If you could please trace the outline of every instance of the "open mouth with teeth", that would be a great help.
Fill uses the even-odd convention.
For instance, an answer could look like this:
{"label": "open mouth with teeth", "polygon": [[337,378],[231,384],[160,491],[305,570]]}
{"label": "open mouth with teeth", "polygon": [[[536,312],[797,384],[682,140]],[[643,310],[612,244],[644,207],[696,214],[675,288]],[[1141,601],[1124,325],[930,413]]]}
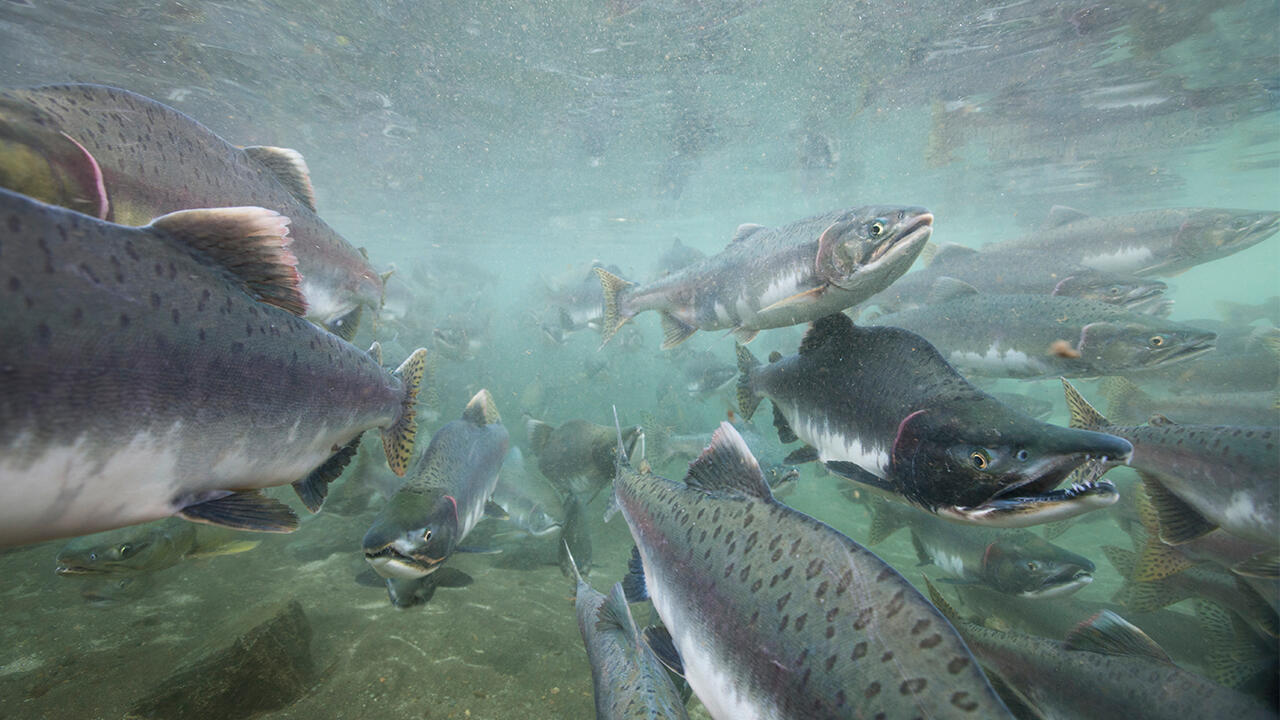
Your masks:
{"label": "open mouth with teeth", "polygon": [[[1114,504],[1120,497],[1114,483],[1100,477],[1113,461],[1127,461],[1127,456],[1114,458],[1085,452],[1046,459],[1043,466],[1023,481],[1005,486],[979,505],[967,507],[955,505],[940,507],[937,514],[962,523],[996,527],[1019,528],[1067,519]],[[1081,475],[1067,488],[1057,489],[1060,483],[1083,465]]]}
{"label": "open mouth with teeth", "polygon": [[399,578],[410,579],[424,577],[438,568],[444,559],[417,558],[400,552],[393,545],[389,544],[376,551],[365,551],[365,558],[379,575],[386,578]]}

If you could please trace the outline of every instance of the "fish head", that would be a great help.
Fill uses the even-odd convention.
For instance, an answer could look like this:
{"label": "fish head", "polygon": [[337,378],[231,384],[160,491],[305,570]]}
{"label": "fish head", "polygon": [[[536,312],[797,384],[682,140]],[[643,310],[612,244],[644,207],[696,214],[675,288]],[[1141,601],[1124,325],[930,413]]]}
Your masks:
{"label": "fish head", "polygon": [[1157,280],[1124,274],[1103,272],[1085,268],[1081,268],[1076,272],[1060,280],[1051,294],[1060,296],[1073,297],[1116,305],[1127,308],[1145,305],[1164,293],[1167,288],[1165,283]]}
{"label": "fish head", "polygon": [[1078,555],[1026,531],[1003,535],[988,545],[983,557],[982,572],[991,584],[1003,593],[1030,599],[1046,599],[1066,596],[1079,590],[1091,582],[1095,566],[1088,558]]}
{"label": "fish head", "polygon": [[1216,345],[1216,333],[1149,316],[1136,316],[1129,320],[1101,321],[1088,324],[1082,329],[1077,349],[1083,362],[1101,374],[1113,374],[1117,371],[1150,368],[1190,359],[1212,351]]}
{"label": "fish head", "polygon": [[529,533],[536,537],[541,537],[561,529],[561,523],[553,517],[545,508],[539,504],[533,506],[522,523]]}
{"label": "fish head", "polygon": [[913,413],[902,421],[892,451],[892,465],[904,496],[909,500],[944,517],[966,523],[1010,527],[1021,527],[1073,516],[1111,504],[1119,497],[1109,481],[1093,479],[1066,490],[1055,490],[1074,470],[1090,461],[1127,462],[1134,448],[1127,440],[1103,433],[1048,425],[1011,410],[988,395]]}
{"label": "fish head", "polygon": [[868,290],[868,296],[887,287],[913,264],[931,236],[933,215],[921,207],[891,206],[868,206],[847,211],[826,228],[819,240],[815,266],[816,275],[834,286],[847,290]]}
{"label": "fish head", "polygon": [[403,487],[363,537],[363,548],[365,557],[375,571],[384,578],[414,579],[426,576],[437,570],[453,554],[458,538],[458,518],[456,501],[450,496],[440,495],[430,502],[424,494],[406,491]]}
{"label": "fish head", "polygon": [[38,107],[6,93],[0,93],[0,186],[29,196],[41,201],[75,210],[102,219],[110,219],[110,207],[102,180],[102,171],[91,154],[71,137],[59,131],[57,121]]}
{"label": "fish head", "polygon": [[783,464],[773,464],[763,469],[765,478],[774,496],[789,494],[797,486],[800,475],[799,471],[794,466]]}
{"label": "fish head", "polygon": [[[175,539],[166,530],[145,526],[133,526],[77,538],[65,545],[57,554],[55,571],[59,576],[114,575],[143,573],[165,566],[164,560],[175,548]],[[189,532],[194,532],[193,528],[183,528]]]}
{"label": "fish head", "polygon": [[1166,267],[1173,272],[1229,255],[1258,243],[1280,230],[1280,212],[1208,208],[1193,212],[1179,227],[1173,242],[1173,256],[1159,267],[1146,270],[1146,272],[1156,272]]}

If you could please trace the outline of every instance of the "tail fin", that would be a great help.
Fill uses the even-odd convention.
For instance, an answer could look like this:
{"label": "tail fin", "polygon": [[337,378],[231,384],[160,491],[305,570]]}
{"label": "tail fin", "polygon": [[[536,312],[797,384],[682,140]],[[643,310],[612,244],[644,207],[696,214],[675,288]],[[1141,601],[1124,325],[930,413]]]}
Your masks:
{"label": "tail fin", "polygon": [[749,421],[757,408],[762,398],[752,390],[750,381],[753,370],[761,364],[745,346],[737,343],[736,348],[738,368],[740,373],[738,383],[737,396],[740,414]]}
{"label": "tail fin", "polygon": [[404,393],[402,397],[400,417],[390,426],[382,429],[382,437],[388,465],[397,476],[404,476],[412,456],[417,434],[416,411],[416,402],[423,376],[425,372],[427,351],[420,347],[410,355],[393,374],[402,380],[404,387]]}
{"label": "tail fin", "polygon": [[905,513],[891,507],[888,501],[875,498],[869,504],[871,519],[869,534],[866,545],[871,546],[878,544],[889,537],[895,532],[906,525]]}
{"label": "tail fin", "polygon": [[620,307],[620,296],[622,291],[634,284],[615,275],[600,267],[593,268],[600,280],[604,297],[604,312],[602,326],[602,347],[612,338],[631,316],[623,314]]}
{"label": "tail fin", "polygon": [[1149,413],[1151,406],[1151,398],[1129,379],[1118,376],[1104,378],[1100,385],[1100,390],[1108,401],[1108,411],[1111,416],[1121,422],[1141,422]]}
{"label": "tail fin", "polygon": [[552,425],[534,418],[526,414],[525,419],[526,434],[530,451],[535,455],[539,455],[545,447],[554,429]]}
{"label": "tail fin", "polygon": [[1086,401],[1083,397],[1067,379],[1060,378],[1063,385],[1067,404],[1070,412],[1070,427],[1099,431],[1111,426],[1111,422]]}

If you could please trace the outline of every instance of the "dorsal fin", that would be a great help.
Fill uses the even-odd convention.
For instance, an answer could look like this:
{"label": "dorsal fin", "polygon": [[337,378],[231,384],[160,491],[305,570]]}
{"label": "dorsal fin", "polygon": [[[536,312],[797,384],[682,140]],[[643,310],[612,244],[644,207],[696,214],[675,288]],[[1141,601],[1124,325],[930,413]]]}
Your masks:
{"label": "dorsal fin", "polygon": [[1143,657],[1167,664],[1173,663],[1164,650],[1140,629],[1110,610],[1103,610],[1080,624],[1069,633],[1065,639],[1065,646],[1068,650],[1087,651],[1109,655]]}
{"label": "dorsal fin", "polygon": [[933,252],[927,260],[927,266],[931,266],[936,263],[945,264],[948,262],[954,262],[959,259],[972,256],[978,254],[978,250],[961,244],[948,242],[933,246]]}
{"label": "dorsal fin", "polygon": [[851,335],[854,328],[854,323],[850,318],[842,313],[835,313],[814,321],[804,336],[799,347],[799,353],[802,355],[810,353],[822,347],[830,341],[843,339]]}
{"label": "dorsal fin", "polygon": [[381,346],[378,341],[374,341],[366,353],[380,366],[383,364],[383,354]]}
{"label": "dorsal fin", "polygon": [[730,242],[733,243],[741,242],[761,230],[765,229],[764,225],[749,223],[739,225],[732,237]]}
{"label": "dorsal fin", "polygon": [[966,282],[950,276],[941,276],[934,281],[926,297],[926,303],[932,305],[980,294],[977,288]]}
{"label": "dorsal fin", "polygon": [[300,276],[296,269],[297,259],[289,249],[288,218],[273,211],[258,207],[230,207],[224,208],[181,210],[153,219],[147,228],[200,253],[224,269],[241,284],[245,291],[262,302],[274,305],[299,316],[305,316],[307,305],[300,289]]}
{"label": "dorsal fin", "polygon": [[480,426],[502,422],[490,393],[485,389],[480,389],[468,403],[462,415],[463,419]]}
{"label": "dorsal fin", "polygon": [[690,466],[685,481],[688,486],[710,492],[725,490],[737,491],[772,503],[772,495],[758,463],[737,430],[729,422],[723,422],[713,435],[710,444]]}
{"label": "dorsal fin", "polygon": [[1063,226],[1071,223],[1090,218],[1088,214],[1068,206],[1056,205],[1050,209],[1042,229],[1049,229]]}
{"label": "dorsal fin", "polygon": [[605,600],[597,610],[596,629],[602,631],[621,631],[627,639],[629,647],[637,647],[638,643],[642,641],[639,631],[630,613],[622,585],[619,581],[612,588]]}
{"label": "dorsal fin", "polygon": [[269,146],[250,146],[242,148],[248,156],[271,172],[277,179],[294,197],[312,211],[316,212],[316,199],[307,164],[301,153],[293,149]]}
{"label": "dorsal fin", "polygon": [[1111,423],[1091,405],[1082,396],[1066,378],[1061,378],[1067,403],[1070,413],[1069,427],[1093,430],[1110,427]]}

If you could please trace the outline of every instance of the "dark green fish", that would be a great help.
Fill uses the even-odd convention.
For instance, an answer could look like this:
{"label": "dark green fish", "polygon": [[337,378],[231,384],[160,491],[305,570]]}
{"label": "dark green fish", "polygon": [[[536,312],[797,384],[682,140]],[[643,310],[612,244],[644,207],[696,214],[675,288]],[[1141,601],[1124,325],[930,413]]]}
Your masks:
{"label": "dark green fish", "polygon": [[575,612],[591,669],[597,720],[687,720],[688,716],[681,697],[663,665],[650,647],[634,622],[621,583],[615,583],[608,597],[592,589],[578,573],[573,554],[568,553],[566,561],[575,581]]}
{"label": "dark green fish", "polygon": [[132,526],[76,538],[60,549],[57,555],[55,573],[65,577],[90,575],[97,576],[132,575],[150,573],[171,567],[187,560],[249,551],[260,543],[256,540],[245,540],[243,535],[216,527],[194,524],[170,518],[143,525]]}
{"label": "dark green fish", "polygon": [[227,208],[174,212],[140,228],[117,225],[0,190],[0,385],[0,546],[80,535],[172,516],[244,529],[288,531],[298,522],[289,509],[256,489],[293,483],[312,511],[320,507],[328,482],[342,470],[363,431],[380,427],[389,464],[400,475],[405,471],[417,433],[413,410],[426,352],[419,349],[392,375],[375,358],[306,321],[284,217],[263,208]]}
{"label": "dark green fish", "polygon": [[772,400],[781,441],[803,440],[809,446],[794,459],[819,459],[838,474],[952,520],[976,524],[1019,527],[1062,519],[1112,504],[1118,496],[1110,482],[1088,482],[1062,491],[1054,489],[1090,458],[1128,458],[1130,443],[1110,435],[1051,426],[1008,408],[961,377],[923,337],[894,327],[856,327],[846,315],[838,313],[814,322],[797,353],[762,366],[740,345],[739,404],[744,417],[751,417],[762,396]]}
{"label": "dark green fish", "polygon": [[589,573],[592,567],[592,559],[593,551],[591,534],[585,509],[581,500],[575,494],[568,494],[564,498],[558,560],[561,570],[567,577],[572,577],[575,572],[579,570],[584,573]]}
{"label": "dark green fish", "polygon": [[961,619],[933,586],[929,587],[932,600],[951,620],[994,679],[1000,678],[996,685],[1045,717],[1132,720],[1136,718],[1274,718],[1274,714],[1250,697],[1180,668],[1146,634],[1111,611],[1104,611],[1080,624],[1064,641],[990,629]]}
{"label": "dark green fish", "polygon": [[[537,456],[539,471],[563,494],[593,494],[609,484],[613,476],[615,463],[615,434],[614,429],[582,420],[571,420],[556,426],[526,416],[526,433],[530,452]],[[623,430],[627,453],[632,452],[643,436],[640,426],[633,426]]]}
{"label": "dark green fish", "polygon": [[925,337],[958,370],[966,375],[1028,379],[1059,377],[1094,377],[1136,370],[1148,370],[1197,357],[1214,349],[1215,333],[1148,314],[1129,312],[1119,306],[1076,298],[1045,295],[985,295],[965,283],[954,281],[949,291],[934,304],[876,318],[875,325],[902,327]]}
{"label": "dark green fish", "polygon": [[761,330],[803,323],[854,306],[887,287],[910,267],[931,235],[933,216],[922,207],[870,206],[843,210],[808,218],[775,229],[743,224],[725,250],[670,275],[639,287],[597,267],[604,293],[604,339],[605,343],[629,320],[641,311],[656,310],[661,314],[664,335],[663,350],[676,346],[699,330],[729,329],[745,344]]}
{"label": "dark green fish", "polygon": [[993,718],[1010,716],[955,630],[902,576],[869,551],[828,526],[775,501],[751,452],[730,424],[722,423],[711,444],[691,466],[684,482],[674,482],[621,464],[614,485],[616,500],[637,545],[631,584],[628,594],[633,600],[646,590],[678,651],[688,683],[715,720],[758,718]]}
{"label": "dark green fish", "polygon": [[1204,263],[1224,257],[1257,244],[1280,230],[1280,212],[1211,208],[1170,208],[1096,218],[1071,208],[1055,206],[1041,229],[1022,238],[984,246],[983,251],[1033,250],[1060,261],[1078,264],[1104,271],[1129,273],[1140,276],[1170,276]]}
{"label": "dark green fish", "polygon": [[366,559],[378,574],[389,580],[421,578],[436,571],[457,551],[464,551],[460,544],[490,506],[501,466],[508,448],[508,435],[488,390],[481,389],[468,403],[460,419],[449,422],[435,433],[426,451],[414,466],[412,473],[388,503],[363,538],[363,548]]}
{"label": "dark green fish", "polygon": [[297,152],[285,148],[233,146],[193,119],[171,107],[123,89],[90,84],[71,84],[15,89],[0,94],[0,177],[48,177],[60,182],[19,182],[5,187],[112,222],[140,226],[165,213],[192,208],[262,206],[289,217],[308,318],[324,325],[349,341],[354,335],[362,308],[379,309],[383,282],[362,254],[315,214],[315,199],[305,162]]}

